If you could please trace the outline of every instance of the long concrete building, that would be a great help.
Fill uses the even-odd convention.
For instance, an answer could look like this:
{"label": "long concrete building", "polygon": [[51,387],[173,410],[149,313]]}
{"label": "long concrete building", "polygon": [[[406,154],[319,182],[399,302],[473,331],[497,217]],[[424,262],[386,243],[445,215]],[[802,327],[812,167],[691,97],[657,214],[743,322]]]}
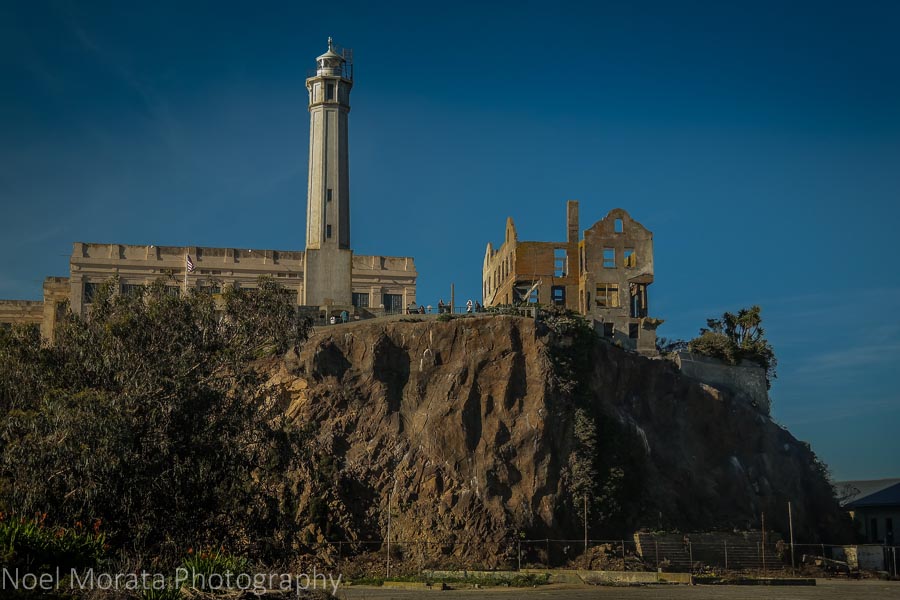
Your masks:
{"label": "long concrete building", "polygon": [[366,317],[400,312],[416,300],[417,271],[412,257],[354,255],[351,249],[348,122],[353,75],[352,51],[337,49],[329,38],[327,51],[316,59],[316,72],[305,81],[309,94],[310,129],[305,251],[165,246],[75,242],[70,260],[68,277],[48,277],[43,284],[43,301],[0,300],[0,324],[24,323],[39,326],[44,336],[50,339],[56,322],[67,303],[75,315],[87,316],[97,286],[116,275],[122,292],[163,278],[176,295],[197,287],[216,294],[226,286],[255,287],[260,276],[270,276],[295,295],[297,304],[322,317],[346,311]]}

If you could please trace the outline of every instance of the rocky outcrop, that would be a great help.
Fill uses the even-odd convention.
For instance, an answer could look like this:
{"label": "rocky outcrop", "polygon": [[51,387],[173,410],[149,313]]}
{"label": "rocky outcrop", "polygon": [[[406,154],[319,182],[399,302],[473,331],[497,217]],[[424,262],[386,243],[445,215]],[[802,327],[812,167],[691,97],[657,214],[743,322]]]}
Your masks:
{"label": "rocky outcrop", "polygon": [[299,353],[274,366],[270,385],[296,427],[308,433],[310,455],[296,478],[303,495],[298,517],[309,521],[310,536],[320,539],[384,539],[389,505],[392,511],[392,538],[435,543],[468,542],[499,558],[515,536],[581,538],[581,500],[571,498],[573,457],[584,451],[574,429],[575,413],[582,410],[596,426],[596,447],[590,460],[596,479],[591,490],[591,537],[618,535],[644,526],[683,530],[759,527],[759,514],[764,511],[771,528],[787,531],[787,501],[793,502],[796,539],[839,538],[846,531],[828,482],[810,449],[766,416],[724,393],[682,376],[672,364],[627,353],[585,332],[514,316],[482,316],[441,322],[434,320],[367,321],[318,330]]}

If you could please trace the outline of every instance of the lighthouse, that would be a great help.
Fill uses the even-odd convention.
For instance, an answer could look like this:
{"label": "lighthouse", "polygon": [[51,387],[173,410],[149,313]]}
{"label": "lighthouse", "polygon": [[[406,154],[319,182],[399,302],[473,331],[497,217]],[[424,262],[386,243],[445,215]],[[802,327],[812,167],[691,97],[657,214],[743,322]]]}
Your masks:
{"label": "lighthouse", "polygon": [[304,297],[303,304],[312,306],[351,305],[352,289],[352,252],[350,248],[350,211],[348,121],[350,106],[349,100],[353,82],[352,51],[337,49],[329,37],[327,51],[316,59],[316,72],[305,80],[309,98],[310,127],[307,208]]}

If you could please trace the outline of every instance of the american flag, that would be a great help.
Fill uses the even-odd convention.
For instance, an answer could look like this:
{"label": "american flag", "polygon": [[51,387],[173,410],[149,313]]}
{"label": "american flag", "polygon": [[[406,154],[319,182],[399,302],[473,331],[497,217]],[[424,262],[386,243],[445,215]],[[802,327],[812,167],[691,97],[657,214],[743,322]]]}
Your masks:
{"label": "american flag", "polygon": [[189,255],[186,255],[186,269],[189,273],[194,271],[194,264],[191,259]]}

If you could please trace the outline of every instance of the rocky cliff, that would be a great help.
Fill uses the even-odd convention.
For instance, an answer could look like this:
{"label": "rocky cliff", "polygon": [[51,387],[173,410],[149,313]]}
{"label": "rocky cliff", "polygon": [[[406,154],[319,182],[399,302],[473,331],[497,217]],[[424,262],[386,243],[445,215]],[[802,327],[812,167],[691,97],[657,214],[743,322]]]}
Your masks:
{"label": "rocky cliff", "polygon": [[501,551],[514,536],[581,538],[583,497],[588,495],[592,538],[619,535],[644,527],[682,530],[758,528],[761,511],[772,529],[787,532],[787,501],[793,502],[795,538],[836,540],[847,531],[822,468],[806,444],[750,406],[681,375],[673,364],[629,354],[592,335],[575,320],[560,318],[544,322],[512,316],[479,316],[440,322],[434,319],[360,322],[318,330],[300,352],[272,366],[270,385],[295,425],[308,433],[310,454],[296,481],[303,494],[298,516],[309,523],[309,537],[320,539],[382,540],[386,534],[388,504],[393,507],[392,538],[440,543],[471,542],[488,553]]}

